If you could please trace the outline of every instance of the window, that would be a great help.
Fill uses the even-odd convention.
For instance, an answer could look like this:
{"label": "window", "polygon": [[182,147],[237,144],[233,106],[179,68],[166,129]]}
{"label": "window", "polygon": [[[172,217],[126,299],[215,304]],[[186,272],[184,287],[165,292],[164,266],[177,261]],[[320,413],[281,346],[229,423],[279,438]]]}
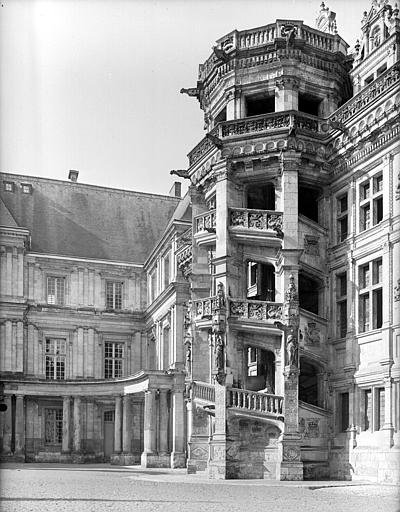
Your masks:
{"label": "window", "polygon": [[363,430],[370,430],[372,427],[372,396],[371,389],[369,389],[364,391],[364,421]]}
{"label": "window", "polygon": [[163,265],[164,283],[164,289],[167,288],[170,282],[170,253],[168,253],[164,256],[163,261]]}
{"label": "window", "polygon": [[62,444],[63,420],[63,413],[62,409],[54,408],[50,409],[45,409],[45,444]]}
{"label": "window", "polygon": [[299,93],[298,98],[298,110],[302,112],[317,116],[319,115],[319,108],[321,101],[319,98],[314,97],[310,95],[304,94]]}
{"label": "window", "polygon": [[5,191],[10,192],[14,192],[14,183],[12,182],[4,181],[3,183],[3,187]]}
{"label": "window", "polygon": [[336,289],[337,321],[337,333],[340,338],[346,337],[347,329],[347,276],[346,272],[337,275]]}
{"label": "window", "polygon": [[387,64],[385,63],[384,65],[379,68],[378,67],[377,73],[377,77],[378,77],[384,73],[387,69]]}
{"label": "window", "polygon": [[246,113],[248,117],[266,114],[271,113],[275,111],[275,95],[266,96],[246,97]]}
{"label": "window", "polygon": [[364,84],[367,85],[371,83],[374,79],[374,74],[371,74],[371,75],[367,77],[364,81]]}
{"label": "window", "polygon": [[349,394],[350,393],[346,392],[340,394],[340,413],[341,411],[340,420],[341,420],[340,429],[341,432],[345,432],[349,427]]}
{"label": "window", "polygon": [[384,423],[385,413],[385,389],[383,388],[377,388],[375,389],[376,393],[376,429],[379,430],[383,427]]}
{"label": "window", "polygon": [[299,275],[299,302],[300,308],[305,309],[317,315],[319,314],[319,291],[320,285],[318,281],[301,272]]}
{"label": "window", "polygon": [[47,277],[47,303],[57,305],[64,305],[65,301],[65,277]]}
{"label": "window", "polygon": [[319,215],[318,208],[319,210],[318,199],[320,195],[318,190],[303,186],[299,186],[298,193],[298,208],[299,214],[303,215],[315,222],[318,223],[319,219]]}
{"label": "window", "polygon": [[32,192],[32,186],[31,184],[27,184],[21,183],[22,193],[27,194],[31,194]]}
{"label": "window", "polygon": [[123,358],[124,348],[123,343],[117,342],[106,342],[105,345],[104,372],[104,379],[117,378],[123,376]]}
{"label": "window", "polygon": [[347,193],[337,198],[337,237],[339,243],[343,241],[347,238],[348,234],[348,199]]}
{"label": "window", "polygon": [[379,174],[364,182],[360,186],[360,231],[364,231],[381,222],[383,218],[383,178],[382,174]]}
{"label": "window", "polygon": [[382,259],[378,259],[360,267],[359,268],[359,332],[366,332],[372,329],[377,329],[382,327],[383,318],[382,295]]}
{"label": "window", "polygon": [[122,282],[108,281],[106,283],[106,308],[109,310],[122,310]]}
{"label": "window", "polygon": [[46,339],[45,354],[45,374],[47,380],[61,380],[65,379],[66,346],[66,339]]}

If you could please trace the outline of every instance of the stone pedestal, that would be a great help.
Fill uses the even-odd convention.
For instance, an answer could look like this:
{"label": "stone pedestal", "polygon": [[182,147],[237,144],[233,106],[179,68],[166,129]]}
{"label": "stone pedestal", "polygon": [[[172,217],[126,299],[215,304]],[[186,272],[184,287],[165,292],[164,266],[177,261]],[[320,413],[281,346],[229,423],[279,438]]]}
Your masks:
{"label": "stone pedestal", "polygon": [[226,454],[226,427],[226,416],[227,412],[226,405],[226,386],[219,384],[216,380],[215,385],[215,430],[210,440],[210,458],[208,466],[208,470],[209,478],[214,479],[227,479]]}
{"label": "stone pedestal", "polygon": [[298,481],[303,479],[303,464],[301,461],[301,448],[300,450],[301,436],[298,434],[283,434],[280,446],[281,461],[277,467],[278,474],[277,476],[279,480]]}

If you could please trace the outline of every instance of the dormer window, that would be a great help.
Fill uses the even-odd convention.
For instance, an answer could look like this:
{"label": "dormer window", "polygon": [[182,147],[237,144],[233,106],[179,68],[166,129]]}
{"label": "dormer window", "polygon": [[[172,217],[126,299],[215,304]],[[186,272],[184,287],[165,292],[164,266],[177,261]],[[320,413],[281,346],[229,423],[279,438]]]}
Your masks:
{"label": "dormer window", "polygon": [[21,186],[22,193],[27,194],[32,194],[32,185],[30,184],[22,183]]}
{"label": "dormer window", "polygon": [[3,183],[3,187],[5,191],[10,192],[14,192],[14,182],[4,181]]}

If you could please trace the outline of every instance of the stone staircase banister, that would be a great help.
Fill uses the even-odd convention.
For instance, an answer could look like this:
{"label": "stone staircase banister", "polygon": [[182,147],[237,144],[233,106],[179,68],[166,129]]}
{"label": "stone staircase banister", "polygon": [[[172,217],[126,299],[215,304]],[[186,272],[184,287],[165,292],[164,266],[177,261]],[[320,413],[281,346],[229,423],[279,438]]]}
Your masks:
{"label": "stone staircase banister", "polygon": [[282,416],[283,414],[283,397],[278,395],[264,393],[235,388],[227,388],[227,405],[228,407],[261,413],[269,415]]}
{"label": "stone staircase banister", "polygon": [[282,236],[283,232],[282,233],[283,212],[272,210],[244,209],[246,208],[229,208],[229,227],[237,229],[249,229],[265,231],[275,231],[278,236]]}
{"label": "stone staircase banister", "polygon": [[211,232],[215,231],[216,225],[216,210],[210,210],[194,217],[194,222],[195,234],[206,231],[211,231]]}
{"label": "stone staircase banister", "polygon": [[192,389],[192,399],[199,399],[211,403],[215,403],[215,389],[213,385],[205,382],[193,381],[191,391]]}
{"label": "stone staircase banister", "polygon": [[265,301],[251,300],[236,298],[229,298],[229,316],[240,320],[245,319],[263,321],[269,321],[273,322],[281,319],[283,304],[281,303]]}

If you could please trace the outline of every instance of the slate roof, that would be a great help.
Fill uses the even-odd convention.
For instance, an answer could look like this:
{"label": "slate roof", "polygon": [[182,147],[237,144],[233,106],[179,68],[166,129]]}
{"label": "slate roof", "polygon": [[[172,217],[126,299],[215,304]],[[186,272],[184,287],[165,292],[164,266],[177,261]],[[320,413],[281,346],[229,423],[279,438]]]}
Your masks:
{"label": "slate roof", "polygon": [[[6,206],[0,210],[0,225],[8,225],[15,226],[14,220],[18,226],[28,228],[31,233],[31,251],[92,259],[101,259],[142,264],[161,236],[180,200],[175,197],[150,194],[102,187],[67,181],[0,173],[0,196]],[[13,192],[4,191],[3,180],[16,183]],[[32,194],[23,193],[21,183],[32,185]]]}

